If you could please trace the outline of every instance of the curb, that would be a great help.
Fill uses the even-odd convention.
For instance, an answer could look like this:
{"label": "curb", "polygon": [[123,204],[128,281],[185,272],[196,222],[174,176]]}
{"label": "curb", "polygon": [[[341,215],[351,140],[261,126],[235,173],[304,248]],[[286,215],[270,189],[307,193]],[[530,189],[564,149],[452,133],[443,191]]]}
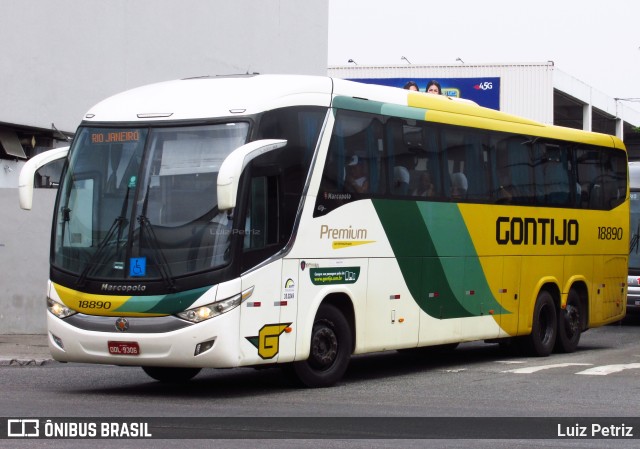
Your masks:
{"label": "curb", "polygon": [[30,366],[41,366],[55,362],[53,359],[40,359],[18,358],[14,358],[0,357],[0,366],[13,366],[17,367]]}

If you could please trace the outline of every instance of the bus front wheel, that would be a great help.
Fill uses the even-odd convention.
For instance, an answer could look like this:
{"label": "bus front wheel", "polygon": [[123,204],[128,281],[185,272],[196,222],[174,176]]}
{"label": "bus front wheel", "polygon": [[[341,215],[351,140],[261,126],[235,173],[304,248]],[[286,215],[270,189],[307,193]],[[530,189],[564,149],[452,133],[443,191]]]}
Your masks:
{"label": "bus front wheel", "polygon": [[534,310],[532,331],[530,335],[524,338],[523,342],[525,351],[530,354],[536,356],[545,357],[551,354],[555,344],[557,335],[557,317],[555,304],[551,295],[548,291],[544,290],[539,293]]}
{"label": "bus front wheel", "polygon": [[298,380],[307,387],[326,387],[332,385],[342,378],[348,366],[352,347],[352,334],[348,323],[345,317],[336,307],[329,305],[323,305],[319,309],[314,321],[311,337],[310,354],[307,360],[293,363],[293,370]]}
{"label": "bus front wheel", "polygon": [[560,311],[558,318],[558,330],[555,348],[557,352],[568,353],[574,352],[578,345],[581,336],[582,316],[582,312],[579,295],[573,288],[569,293],[565,309]]}
{"label": "bus front wheel", "polygon": [[180,383],[188,381],[197,375],[202,370],[199,368],[185,368],[144,366],[142,368],[147,375],[154,379],[164,383]]}

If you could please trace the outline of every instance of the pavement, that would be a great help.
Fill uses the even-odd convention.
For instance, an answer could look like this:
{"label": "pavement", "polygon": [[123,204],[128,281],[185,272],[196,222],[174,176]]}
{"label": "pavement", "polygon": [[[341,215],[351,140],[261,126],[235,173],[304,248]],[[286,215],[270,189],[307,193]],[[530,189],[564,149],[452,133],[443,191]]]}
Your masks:
{"label": "pavement", "polygon": [[40,366],[49,363],[55,363],[49,352],[46,334],[8,334],[4,335],[0,335],[0,366]]}

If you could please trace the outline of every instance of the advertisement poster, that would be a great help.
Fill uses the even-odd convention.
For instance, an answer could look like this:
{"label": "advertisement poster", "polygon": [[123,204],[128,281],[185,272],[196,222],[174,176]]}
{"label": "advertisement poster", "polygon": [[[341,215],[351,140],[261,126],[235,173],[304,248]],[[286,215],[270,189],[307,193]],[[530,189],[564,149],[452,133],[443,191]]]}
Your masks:
{"label": "advertisement poster", "polygon": [[443,95],[471,100],[482,106],[497,110],[500,109],[500,77],[482,77],[480,78],[353,78],[349,80],[370,84],[376,84],[402,88],[407,82],[412,81],[417,82],[420,92],[425,92],[427,83],[433,80],[437,81],[441,86]]}

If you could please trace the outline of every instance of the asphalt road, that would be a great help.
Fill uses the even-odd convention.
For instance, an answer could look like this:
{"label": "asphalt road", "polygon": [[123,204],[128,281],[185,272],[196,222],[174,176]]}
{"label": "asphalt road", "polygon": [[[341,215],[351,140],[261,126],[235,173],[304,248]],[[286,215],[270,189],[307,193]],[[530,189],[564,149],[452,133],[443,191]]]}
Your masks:
{"label": "asphalt road", "polygon": [[[466,425],[459,417],[550,417],[561,421],[565,418],[640,418],[640,317],[632,316],[621,323],[591,330],[583,335],[578,351],[571,354],[555,354],[546,358],[523,357],[503,350],[494,344],[472,343],[460,345],[455,351],[436,355],[392,352],[354,357],[344,379],[335,387],[323,389],[302,389],[294,387],[278,368],[261,369],[204,370],[188,384],[176,386],[155,382],[137,368],[125,367],[51,363],[40,366],[0,366],[1,417],[36,417],[53,420],[57,417],[135,417],[194,418],[191,437],[207,437],[207,429],[198,428],[215,417],[235,417],[239,419],[230,423],[229,432],[247,431],[253,440],[153,440],[141,441],[123,440],[99,440],[97,447],[172,447],[244,447],[478,447],[637,447],[637,440],[582,440],[570,439],[548,440],[407,440],[401,434],[405,421],[418,417],[433,425],[429,418],[450,418],[453,425]],[[348,439],[338,432],[335,439],[314,439],[332,436],[333,417],[345,418],[347,425],[357,425],[348,418],[374,418],[358,431],[358,439]],[[51,444],[64,441],[63,447],[86,447],[87,440],[16,441],[0,439],[0,447],[59,447]],[[278,417],[274,431],[253,427],[257,417]],[[286,417],[309,417],[314,419],[301,421],[299,440],[293,431]],[[389,427],[375,428],[375,418],[387,418]],[[489,425],[507,425],[497,419]],[[640,421],[634,435],[640,438]],[[387,430],[389,439],[378,439]],[[189,419],[179,422],[189,428]]]}

